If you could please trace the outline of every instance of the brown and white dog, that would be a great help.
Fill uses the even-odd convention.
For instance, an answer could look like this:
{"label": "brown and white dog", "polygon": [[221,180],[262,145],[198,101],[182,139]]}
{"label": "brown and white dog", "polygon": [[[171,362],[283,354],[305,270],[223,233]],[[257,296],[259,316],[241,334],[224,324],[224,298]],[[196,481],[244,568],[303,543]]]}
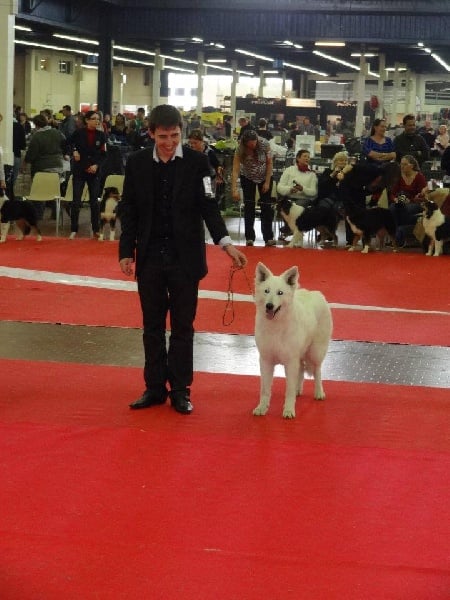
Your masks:
{"label": "brown and white dog", "polygon": [[20,232],[16,237],[17,240],[21,240],[32,231],[35,234],[37,242],[42,240],[41,233],[37,225],[37,217],[34,205],[31,201],[10,200],[6,195],[0,196],[0,213],[1,217],[0,236],[0,243],[6,243],[7,237],[11,222],[15,222]]}
{"label": "brown and white dog", "polygon": [[428,250],[426,254],[428,256],[440,256],[443,252],[443,243],[450,238],[450,217],[445,217],[437,203],[431,200],[426,200],[423,205],[424,207],[422,222],[425,232],[429,239]]}

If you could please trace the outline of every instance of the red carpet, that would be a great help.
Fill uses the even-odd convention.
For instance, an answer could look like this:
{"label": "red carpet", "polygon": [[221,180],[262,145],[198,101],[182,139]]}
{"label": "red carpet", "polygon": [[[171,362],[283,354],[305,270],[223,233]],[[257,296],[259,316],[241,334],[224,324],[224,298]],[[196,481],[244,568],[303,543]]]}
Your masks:
{"label": "red carpet", "polygon": [[[434,345],[448,345],[450,309],[448,278],[445,274],[448,267],[447,257],[435,259],[416,254],[370,254],[366,256],[341,250],[328,251],[254,247],[244,249],[250,261],[245,274],[239,272],[233,277],[232,288],[234,293],[250,295],[256,262],[261,259],[275,272],[280,272],[293,264],[300,265],[302,285],[310,289],[320,289],[331,303],[423,311],[417,313],[363,310],[337,308],[333,310],[335,339]],[[139,304],[136,293],[0,277],[3,293],[0,298],[0,319],[130,327],[141,327]],[[118,281],[129,281],[120,273],[117,261],[117,243],[49,238],[40,244],[29,240],[21,243],[11,240],[0,249],[3,266],[105,278]],[[230,312],[225,315],[225,327],[222,322],[226,303],[222,300],[201,299],[196,322],[196,331],[206,331],[253,334],[254,308],[253,303],[234,301],[234,321]],[[201,289],[225,293],[228,288],[230,260],[217,248],[208,246],[210,273],[201,283]],[[428,281],[443,282],[432,286],[426,285]]]}
{"label": "red carpet", "polygon": [[4,600],[154,599],[159,600],[301,599],[326,600],[448,600],[450,587],[450,524],[448,503],[450,458],[448,390],[326,382],[327,401],[318,403],[311,399],[312,386],[309,380],[294,423],[281,419],[283,380],[275,380],[273,405],[267,418],[257,418],[250,415],[258,396],[258,378],[197,374],[192,394],[197,409],[189,418],[178,415],[166,406],[136,413],[128,410],[126,403],[140,393],[141,370],[1,360],[0,365],[4,392],[0,397],[1,504],[2,508],[0,590]]}

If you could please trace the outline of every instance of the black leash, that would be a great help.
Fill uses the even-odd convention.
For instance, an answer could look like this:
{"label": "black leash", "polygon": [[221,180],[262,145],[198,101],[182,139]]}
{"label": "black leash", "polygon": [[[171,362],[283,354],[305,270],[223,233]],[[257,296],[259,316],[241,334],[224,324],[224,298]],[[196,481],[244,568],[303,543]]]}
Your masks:
{"label": "black leash", "polygon": [[[237,271],[242,271],[246,280],[249,290],[252,296],[254,296],[252,286],[249,279],[246,271],[244,267],[239,267],[231,266],[230,269],[228,282],[227,299],[223,315],[222,320],[224,326],[229,326],[233,323],[235,316],[234,300],[233,281],[234,276]],[[227,313],[232,313],[229,315],[229,319],[227,319]]]}

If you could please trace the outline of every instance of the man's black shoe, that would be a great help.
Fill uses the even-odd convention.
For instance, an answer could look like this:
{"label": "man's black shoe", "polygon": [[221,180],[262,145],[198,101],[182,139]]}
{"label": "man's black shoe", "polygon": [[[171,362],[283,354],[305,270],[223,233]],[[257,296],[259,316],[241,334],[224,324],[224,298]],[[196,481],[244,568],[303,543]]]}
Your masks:
{"label": "man's black shoe", "polygon": [[130,408],[135,410],[164,404],[167,398],[167,389],[159,393],[152,391],[145,391],[143,395],[138,399],[129,405]]}
{"label": "man's black shoe", "polygon": [[178,412],[182,414],[189,414],[193,411],[193,406],[190,400],[190,389],[184,390],[170,391],[171,406]]}

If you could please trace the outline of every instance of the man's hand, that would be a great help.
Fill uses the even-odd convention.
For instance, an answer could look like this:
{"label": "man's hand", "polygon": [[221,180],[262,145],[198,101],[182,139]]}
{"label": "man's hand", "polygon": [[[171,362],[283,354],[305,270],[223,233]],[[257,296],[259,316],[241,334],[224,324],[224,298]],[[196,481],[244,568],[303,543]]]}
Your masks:
{"label": "man's hand", "polygon": [[134,271],[133,268],[134,260],[131,258],[124,258],[119,261],[119,263],[121,270],[125,275],[129,276],[133,275]]}
{"label": "man's hand", "polygon": [[246,256],[233,245],[230,244],[225,247],[225,250],[232,259],[235,267],[242,268],[247,265],[247,260]]}

